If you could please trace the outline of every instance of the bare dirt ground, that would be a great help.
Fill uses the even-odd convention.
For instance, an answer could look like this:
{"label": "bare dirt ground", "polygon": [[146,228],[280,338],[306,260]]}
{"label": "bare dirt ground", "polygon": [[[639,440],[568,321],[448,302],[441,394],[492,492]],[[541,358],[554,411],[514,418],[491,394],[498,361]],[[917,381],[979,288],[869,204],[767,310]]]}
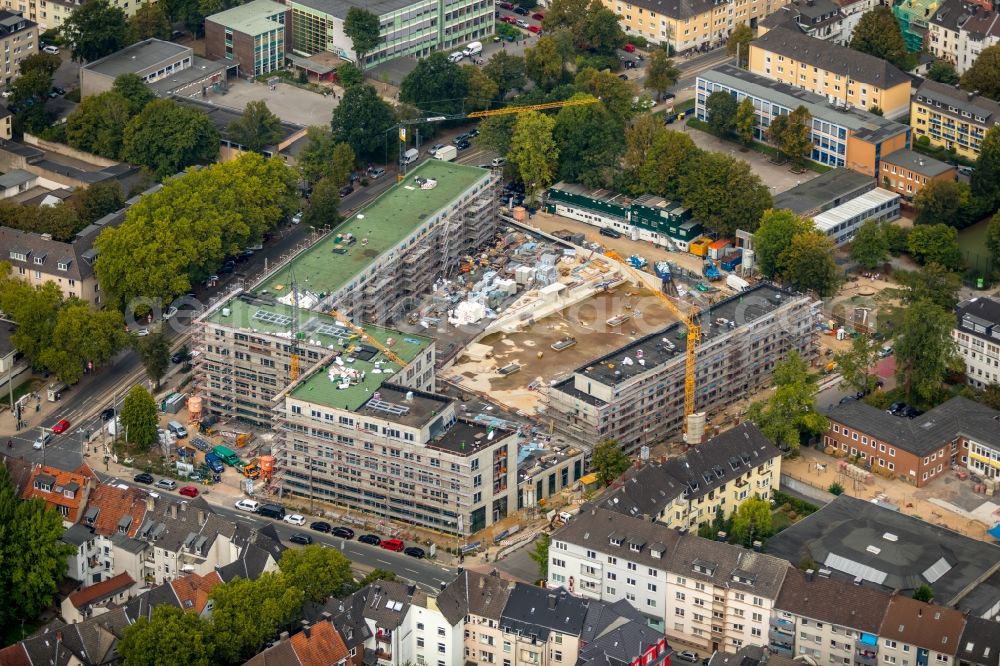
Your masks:
{"label": "bare dirt ground", "polygon": [[997,513],[1000,508],[991,498],[975,493],[971,480],[962,481],[952,472],[947,472],[933,482],[922,488],[916,488],[904,482],[873,475],[871,483],[856,482],[846,475],[838,472],[838,460],[813,449],[803,448],[798,459],[782,461],[782,473],[825,491],[834,483],[839,483],[848,495],[868,500],[877,498],[898,506],[901,512],[950,529],[976,539],[989,540],[985,531],[1000,521]]}

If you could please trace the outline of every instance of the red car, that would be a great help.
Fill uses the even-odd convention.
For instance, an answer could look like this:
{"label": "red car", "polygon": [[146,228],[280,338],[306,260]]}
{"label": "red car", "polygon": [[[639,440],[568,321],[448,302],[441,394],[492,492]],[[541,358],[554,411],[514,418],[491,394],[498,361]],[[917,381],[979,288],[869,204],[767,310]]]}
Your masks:
{"label": "red car", "polygon": [[633,53],[635,51],[635,47],[634,45],[630,43],[626,43],[623,48],[623,50],[629,53]]}
{"label": "red car", "polygon": [[539,34],[542,32],[542,28],[539,26],[534,25],[530,25],[527,29],[528,29],[528,31],[535,34]]}
{"label": "red car", "polygon": [[516,23],[516,18],[512,16],[503,16],[500,20],[505,23],[512,24],[510,25],[515,25]]}
{"label": "red car", "polygon": [[531,18],[538,21],[542,21],[544,18],[544,14],[539,12],[538,12],[531,14]]}
{"label": "red car", "polygon": [[197,488],[193,486],[184,486],[178,491],[180,495],[186,496],[191,498],[195,498],[200,494]]}
{"label": "red car", "polygon": [[60,434],[66,431],[70,426],[70,422],[65,419],[61,419],[52,429],[53,434]]}
{"label": "red car", "polygon": [[404,544],[401,540],[394,538],[390,539],[386,539],[381,541],[380,546],[385,549],[397,552],[402,552],[404,549]]}

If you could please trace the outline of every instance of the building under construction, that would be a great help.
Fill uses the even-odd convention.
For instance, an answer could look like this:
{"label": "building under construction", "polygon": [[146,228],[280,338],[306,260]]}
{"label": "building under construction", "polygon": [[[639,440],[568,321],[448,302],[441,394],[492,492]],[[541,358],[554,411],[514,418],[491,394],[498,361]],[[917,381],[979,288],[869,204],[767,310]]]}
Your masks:
{"label": "building under construction", "polygon": [[[683,428],[686,330],[676,322],[659,331],[643,337],[576,370],[570,377],[548,388],[544,411],[556,430],[590,448],[603,439],[616,439],[627,453],[634,454],[643,446],[652,446],[678,434]],[[818,346],[814,326],[819,320],[821,303],[765,283],[716,303],[701,313],[702,339],[696,350],[695,412],[715,413],[769,385],[774,366],[794,350],[808,360],[816,357]]]}

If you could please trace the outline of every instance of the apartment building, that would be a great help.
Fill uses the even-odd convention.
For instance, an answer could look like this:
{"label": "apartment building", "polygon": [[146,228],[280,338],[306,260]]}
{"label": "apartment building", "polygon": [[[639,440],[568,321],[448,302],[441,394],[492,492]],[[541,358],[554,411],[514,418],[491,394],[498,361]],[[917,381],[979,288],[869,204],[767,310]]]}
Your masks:
{"label": "apartment building", "polygon": [[939,7],[941,0],[904,0],[900,2],[895,2],[891,4],[892,11],[900,27],[907,50],[911,53],[919,52],[923,47],[928,30],[929,22]]}
{"label": "apartment building", "polygon": [[965,373],[968,383],[979,388],[1000,383],[1000,300],[986,296],[973,298],[959,303],[956,307],[957,326],[952,332],[952,337],[965,364],[966,369]]}
{"label": "apartment building", "polygon": [[442,613],[451,616],[460,615],[465,617],[464,646],[464,661],[480,664],[501,664],[504,659],[511,659],[511,651],[503,651],[503,632],[500,627],[501,617],[511,591],[516,585],[512,582],[501,578],[496,570],[487,574],[462,569],[452,582],[447,585],[437,597],[436,602]]}
{"label": "apartment building", "polygon": [[[983,618],[994,618],[1000,611],[1000,547],[903,513],[893,507],[843,495],[767,540],[767,552],[796,566],[804,564],[836,580],[889,594],[896,593],[910,597],[921,584],[928,584],[933,590],[935,603]],[[878,663],[894,663],[883,658],[881,644],[878,649]],[[878,635],[883,635],[887,626],[883,621]]]}
{"label": "apartment building", "polygon": [[501,176],[485,169],[438,160],[427,160],[408,172],[404,181],[394,185],[338,227],[335,233],[315,244],[258,286],[256,294],[286,295],[292,282],[296,282],[300,291],[299,307],[324,312],[333,308],[357,321],[385,323],[402,316],[418,298],[431,291],[435,280],[458,271],[460,258],[471,254],[491,240],[496,230],[497,214],[496,186]]}
{"label": "apartment building", "polygon": [[984,49],[1000,44],[1000,14],[995,8],[988,5],[978,5],[974,4],[971,10],[972,16],[963,23],[959,32],[955,66],[957,72],[963,73],[973,65]]}
{"label": "apartment building", "polygon": [[956,657],[959,666],[997,666],[1000,662],[1000,633],[996,622],[968,615],[960,642],[960,648]]}
{"label": "apartment building", "polygon": [[[3,9],[19,13],[37,24],[40,31],[60,28],[65,20],[77,9],[85,4],[84,0],[3,0]],[[139,9],[147,3],[156,0],[109,0],[110,5],[123,11],[127,18],[131,18]]]}
{"label": "apartment building", "polygon": [[874,178],[880,170],[881,157],[897,150],[909,147],[910,129],[906,126],[859,108],[847,107],[840,103],[831,104],[827,98],[729,65],[724,65],[698,75],[696,85],[696,114],[699,119],[707,119],[706,99],[715,91],[729,92],[739,101],[748,97],[752,100],[757,114],[754,132],[757,140],[768,141],[767,129],[773,118],[789,113],[802,105],[812,116],[811,135],[813,146],[809,159],[833,167],[844,167]]}
{"label": "apartment building", "polygon": [[299,55],[311,56],[318,53],[329,52],[347,60],[357,61],[351,40],[344,31],[344,21],[351,7],[360,7],[378,15],[380,34],[379,45],[365,56],[364,69],[402,57],[425,57],[435,50],[449,48],[491,36],[495,27],[495,4],[493,0],[381,0],[375,3],[367,3],[354,0],[291,0],[290,5],[292,29],[292,51]]}
{"label": "apartment building", "polygon": [[[545,414],[560,433],[589,447],[606,438],[616,439],[630,455],[642,447],[667,439],[682,430],[685,365],[685,333],[677,322],[576,369],[571,376],[548,389],[544,404]],[[817,304],[805,296],[788,292],[770,284],[761,284],[741,294],[717,302],[701,313],[703,339],[696,352],[696,380],[695,411],[716,412],[761,386],[768,385],[774,365],[794,350],[808,360],[815,357],[814,325],[818,318]]]}
{"label": "apartment building", "polygon": [[743,501],[753,497],[768,499],[779,486],[782,453],[750,422],[745,422],[680,455],[630,469],[622,478],[593,501],[602,508],[634,517],[645,517],[682,531],[696,532],[700,525],[711,522],[719,512],[726,518],[732,516]]}
{"label": "apartment building", "polygon": [[321,621],[302,627],[301,631],[289,636],[287,632],[282,632],[279,636],[277,643],[245,662],[243,666],[271,666],[277,664],[286,664],[292,666],[342,666],[346,664],[354,665],[357,657],[347,645],[343,637],[333,623],[328,621]]}
{"label": "apartment building", "polygon": [[63,525],[68,528],[79,519],[96,480],[96,474],[85,463],[74,471],[67,471],[54,467],[37,464],[32,468],[30,480],[22,494],[22,499],[29,500],[38,498],[44,502],[47,507],[56,511],[62,516]]}
{"label": "apartment building", "polygon": [[122,74],[133,73],[140,77],[157,96],[164,98],[174,96],[185,97],[204,96],[208,90],[225,84],[226,70],[232,65],[226,61],[217,62],[196,56],[191,47],[153,38],[135,43],[109,55],[81,66],[79,71],[81,96],[87,97],[111,90],[115,79]]}
{"label": "apartment building", "polygon": [[997,412],[981,404],[962,397],[955,397],[915,418],[894,416],[860,401],[854,401],[836,407],[828,413],[830,427],[824,435],[824,443],[850,456],[856,456],[867,465],[892,472],[895,477],[921,487],[948,473],[953,466],[968,467],[973,474],[996,477],[997,451],[1000,447],[1000,431],[997,427]]}
{"label": "apartment building", "polygon": [[750,43],[749,71],[786,84],[812,92],[842,106],[857,107],[864,110],[881,109],[885,117],[894,118],[906,115],[909,110],[911,85],[909,77],[887,61],[804,33],[798,29],[780,26],[766,32]]}
{"label": "apartment building", "polygon": [[361,385],[342,390],[340,358],[306,377],[289,390],[280,409],[280,425],[285,441],[276,453],[277,472],[271,481],[287,493],[321,499],[348,509],[460,536],[472,535],[516,511],[518,434],[485,426],[460,418],[454,399],[389,383],[376,384],[369,390]]}
{"label": "apartment building", "polygon": [[830,237],[836,247],[840,247],[852,241],[858,229],[867,221],[890,222],[900,218],[900,193],[877,187],[853,199],[819,214],[812,218],[815,228]]}
{"label": "apartment building", "polygon": [[882,186],[899,194],[910,201],[930,182],[935,181],[956,181],[957,173],[955,166],[905,148],[883,157],[880,182]]}
{"label": "apartment building", "polygon": [[100,614],[107,604],[121,604],[127,601],[135,587],[136,583],[128,573],[120,573],[100,583],[75,591],[63,599],[60,608],[62,620],[69,624],[78,623],[91,616]]}
{"label": "apartment building", "polygon": [[894,594],[890,601],[879,631],[881,659],[883,663],[920,666],[927,665],[949,666],[955,663],[957,654],[961,647],[960,641],[965,625],[965,616],[962,611],[942,606],[932,606],[900,594]]}
{"label": "apartment building", "polygon": [[977,160],[982,140],[989,129],[1000,124],[1000,103],[974,93],[926,79],[917,90],[912,99],[910,121],[915,138],[926,137],[931,145],[943,147],[971,160]]}
{"label": "apartment building", "polygon": [[253,1],[210,16],[205,19],[205,54],[209,59],[237,62],[243,75],[261,76],[284,68],[287,43],[286,28],[288,9],[286,5],[269,0],[253,0]]}
{"label": "apartment building", "polygon": [[771,617],[767,646],[773,653],[808,663],[843,666],[879,666],[879,631],[891,598],[889,594],[845,581],[832,578],[828,569],[804,570],[789,567]]}
{"label": "apartment building", "polygon": [[585,598],[607,602],[626,601],[642,614],[652,627],[664,630],[671,644],[689,646],[701,652],[734,651],[747,644],[765,644],[770,616],[789,564],[775,557],[679,532],[667,526],[590,506],[552,536],[549,554],[549,587],[565,585]]}
{"label": "apartment building", "polygon": [[392,373],[395,384],[416,389],[433,390],[434,344],[431,339],[377,327],[366,327],[365,332],[407,363],[401,369],[371,344],[360,340],[358,334],[333,317],[283,303],[272,297],[242,293],[228,301],[217,304],[198,319],[201,326],[194,389],[203,399],[206,412],[264,427],[272,423],[279,394],[295,379],[343,354],[348,361],[343,367],[343,382],[356,399],[376,389],[385,375]]}
{"label": "apartment building", "polygon": [[626,35],[632,34],[641,36],[654,43],[670,45],[678,53],[703,47],[715,47],[723,44],[731,31],[742,22],[755,27],[758,21],[787,4],[788,0],[698,0],[692,1],[669,0],[665,2],[654,0],[643,0],[627,2],[623,0],[603,0],[604,5],[619,15],[619,22]]}
{"label": "apartment building", "polygon": [[843,18],[841,26],[841,33],[838,41],[842,44],[849,45],[853,36],[853,33],[864,14],[883,4],[880,0],[834,0],[839,5]]}
{"label": "apartment building", "polygon": [[0,11],[0,46],[3,50],[5,57],[2,77],[4,86],[9,86],[20,75],[20,62],[25,58],[38,52],[38,40],[39,32],[37,23],[24,17],[25,11],[21,3],[17,2],[17,9],[12,11],[13,2],[7,0],[6,4],[7,8]]}
{"label": "apartment building", "polygon": [[758,22],[757,36],[762,36],[771,29],[782,27],[813,38],[834,43],[843,43],[842,26],[845,17],[839,5],[832,0],[795,0]]}

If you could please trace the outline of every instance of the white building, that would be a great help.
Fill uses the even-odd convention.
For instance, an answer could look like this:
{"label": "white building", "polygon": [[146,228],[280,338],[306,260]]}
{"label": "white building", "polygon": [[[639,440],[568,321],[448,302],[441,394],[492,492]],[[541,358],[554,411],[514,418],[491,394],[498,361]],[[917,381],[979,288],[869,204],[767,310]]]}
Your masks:
{"label": "white building", "polygon": [[927,49],[933,56],[953,64],[957,73],[962,74],[972,66],[982,50],[990,46],[1000,43],[1000,14],[974,2],[968,2],[964,0],[944,0],[927,25]]}
{"label": "white building", "polygon": [[875,188],[841,205],[821,213],[813,218],[815,228],[829,236],[838,247],[850,242],[859,228],[865,222],[873,219],[880,222],[888,222],[898,218],[900,211],[900,194],[881,188]]}
{"label": "white building", "polygon": [[966,376],[968,383],[979,388],[1000,382],[1000,300],[987,297],[976,297],[961,303],[956,307],[957,325],[951,334],[957,346],[958,351],[966,365]]}

